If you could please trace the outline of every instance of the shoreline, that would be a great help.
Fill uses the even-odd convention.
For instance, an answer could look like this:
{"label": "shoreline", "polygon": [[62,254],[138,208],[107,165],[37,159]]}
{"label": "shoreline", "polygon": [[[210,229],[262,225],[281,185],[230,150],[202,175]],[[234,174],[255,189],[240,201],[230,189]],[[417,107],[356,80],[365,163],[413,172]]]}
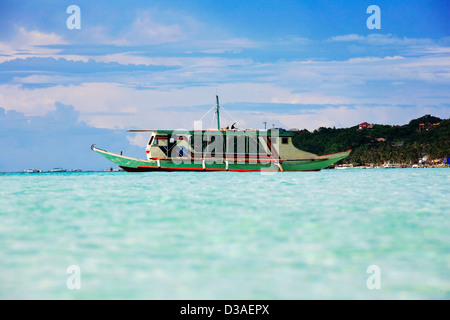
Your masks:
{"label": "shoreline", "polygon": [[[450,165],[441,166],[443,165],[427,166],[418,166],[414,167],[413,165],[401,166],[392,165],[388,166],[358,166],[350,165],[352,166],[344,165],[339,165],[335,166],[330,166],[321,170],[336,170],[359,169],[446,169],[450,168]],[[53,174],[58,175],[69,173],[69,174],[76,173],[96,173],[105,172],[103,173],[112,172],[110,173],[127,172],[123,170],[114,170],[104,169],[102,170],[79,170],[73,171],[69,170],[61,172],[44,171],[44,170],[37,171],[31,172],[20,171],[0,172],[0,174],[29,174],[33,175],[40,174]]]}
{"label": "shoreline", "polygon": [[342,164],[334,166],[327,168],[330,169],[409,169],[407,168],[413,169],[417,169],[438,168],[450,168],[450,165],[431,165],[409,164],[394,164],[372,165],[374,164],[364,165]]}

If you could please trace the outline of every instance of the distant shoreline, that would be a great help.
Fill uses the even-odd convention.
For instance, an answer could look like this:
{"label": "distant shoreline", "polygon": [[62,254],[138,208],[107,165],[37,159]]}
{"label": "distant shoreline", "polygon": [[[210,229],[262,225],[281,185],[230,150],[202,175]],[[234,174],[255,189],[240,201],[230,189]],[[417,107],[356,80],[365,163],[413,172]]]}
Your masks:
{"label": "distant shoreline", "polygon": [[[338,166],[328,167],[321,170],[339,170],[346,169],[344,170],[353,169],[360,169],[358,170],[365,169],[449,169],[450,167],[449,165],[443,166],[421,166],[417,167],[409,166],[390,166],[392,167],[375,166],[371,167],[367,166],[354,166],[342,167]],[[114,173],[123,172],[127,172],[121,169],[119,170],[112,170],[106,169],[104,170],[84,170],[70,171],[56,172],[49,171],[31,172],[18,171],[4,172],[0,172],[0,174],[18,174],[29,175],[50,174],[55,175],[79,173],[99,173],[103,172],[105,173],[110,172]]]}

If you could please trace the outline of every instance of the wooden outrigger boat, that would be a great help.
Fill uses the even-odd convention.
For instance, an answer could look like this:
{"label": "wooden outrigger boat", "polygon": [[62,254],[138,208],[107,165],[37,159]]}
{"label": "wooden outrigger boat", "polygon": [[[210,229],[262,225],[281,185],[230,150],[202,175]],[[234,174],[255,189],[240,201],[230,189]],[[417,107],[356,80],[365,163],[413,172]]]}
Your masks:
{"label": "wooden outrigger boat", "polygon": [[292,144],[295,133],[276,129],[266,131],[258,130],[242,130],[226,128],[220,128],[219,103],[217,96],[216,110],[218,130],[194,130],[190,131],[176,130],[129,130],[129,132],[152,132],[146,148],[147,159],[140,159],[117,154],[103,150],[92,145],[91,149],[100,154],[124,170],[131,172],[162,171],[232,171],[249,172],[266,171],[270,172],[285,171],[318,171],[345,158],[350,154],[351,150],[327,155],[318,155],[298,149]]}

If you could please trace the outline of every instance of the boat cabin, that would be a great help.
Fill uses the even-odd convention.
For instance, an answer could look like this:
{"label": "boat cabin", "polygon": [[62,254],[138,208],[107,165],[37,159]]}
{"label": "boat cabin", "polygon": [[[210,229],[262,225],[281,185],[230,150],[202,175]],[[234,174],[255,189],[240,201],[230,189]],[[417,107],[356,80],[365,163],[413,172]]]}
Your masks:
{"label": "boat cabin", "polygon": [[160,130],[152,132],[146,150],[148,160],[180,158],[183,159],[193,159],[194,157],[223,159],[241,161],[250,161],[259,159],[261,157],[273,157],[285,159],[298,159],[300,156],[306,158],[313,158],[318,156],[313,154],[300,150],[293,145],[293,138],[295,133],[283,131],[235,130],[222,129],[221,131],[215,130],[182,131]]}

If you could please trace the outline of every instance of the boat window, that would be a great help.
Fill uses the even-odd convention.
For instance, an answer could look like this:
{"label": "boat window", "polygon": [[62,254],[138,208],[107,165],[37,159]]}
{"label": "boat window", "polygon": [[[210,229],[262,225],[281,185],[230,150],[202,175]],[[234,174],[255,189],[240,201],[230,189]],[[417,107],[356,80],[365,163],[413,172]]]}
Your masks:
{"label": "boat window", "polygon": [[151,145],[154,139],[154,136],[151,136],[150,141],[149,139],[148,145]]}
{"label": "boat window", "polygon": [[288,144],[289,142],[289,138],[287,137],[282,137],[281,139],[281,143],[284,144]]}
{"label": "boat window", "polygon": [[166,136],[159,136],[159,135],[155,137],[154,141],[154,145],[161,146],[167,146],[168,144],[168,137]]}

